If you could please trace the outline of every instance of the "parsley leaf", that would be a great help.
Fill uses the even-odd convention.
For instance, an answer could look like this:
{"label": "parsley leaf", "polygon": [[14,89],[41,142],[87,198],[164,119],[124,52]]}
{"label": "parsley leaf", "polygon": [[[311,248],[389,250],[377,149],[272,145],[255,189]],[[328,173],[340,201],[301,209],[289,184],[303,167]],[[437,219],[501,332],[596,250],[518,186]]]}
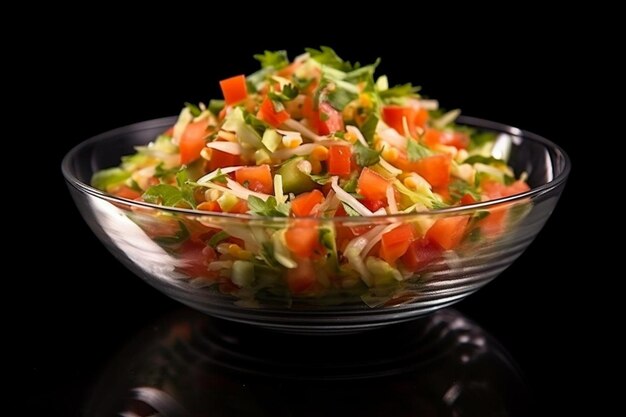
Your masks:
{"label": "parsley leaf", "polygon": [[216,176],[211,177],[211,181],[214,182],[224,183],[225,184],[227,182],[226,179],[228,175],[222,172],[220,167],[217,171],[215,175]]}
{"label": "parsley leaf", "polygon": [[353,176],[352,178],[348,180],[344,185],[343,183],[342,189],[347,192],[350,193],[356,193],[358,182],[358,178],[357,176]]}
{"label": "parsley leaf", "polygon": [[255,54],[253,57],[261,63],[262,68],[270,67],[276,70],[278,70],[288,66],[289,62],[286,50],[272,51],[265,50],[263,54]]}
{"label": "parsley leaf", "polygon": [[359,213],[350,206],[347,204],[342,202],[344,209],[348,215],[348,216],[352,217],[357,216],[361,216]]}
{"label": "parsley leaf", "polygon": [[[333,49],[327,46],[321,46],[319,50],[312,48],[305,48],[306,52],[310,53],[310,57],[319,63],[327,66],[341,71],[348,72],[352,70],[353,68],[352,64],[340,58]],[[359,68],[358,64],[353,67]]]}
{"label": "parsley leaf", "polygon": [[215,234],[209,239],[208,244],[210,246],[215,249],[217,245],[224,240],[229,238],[231,236],[223,230]]}
{"label": "parsley leaf", "polygon": [[280,92],[271,91],[268,95],[272,100],[281,102],[285,102],[290,101],[294,99],[298,96],[299,92],[298,87],[291,84],[286,84]]}
{"label": "parsley leaf", "polygon": [[378,115],[373,111],[367,118],[361,127],[361,131],[366,140],[370,144],[372,144],[374,140],[374,136],[379,120]]}
{"label": "parsley leaf", "polygon": [[186,226],[182,221],[178,221],[179,227],[179,231],[173,236],[161,236],[154,239],[158,244],[170,246],[179,244],[183,242],[189,238],[190,234]]}
{"label": "parsley leaf", "polygon": [[180,203],[187,203],[184,198],[180,189],[175,186],[167,184],[158,184],[148,188],[143,195],[144,200],[150,203],[157,204],[161,204],[165,206],[176,206]]}
{"label": "parsley leaf", "polygon": [[380,152],[370,148],[366,147],[357,141],[353,146],[353,151],[355,155],[356,162],[359,166],[364,167],[370,166],[375,164],[379,162],[380,158]]}
{"label": "parsley leaf", "polygon": [[225,106],[225,101],[223,100],[211,99],[209,102],[208,109],[213,115],[217,116]]}
{"label": "parsley leaf", "polygon": [[407,154],[409,161],[413,162],[418,160],[432,155],[432,152],[426,147],[420,144],[414,140],[409,138],[407,142]]}
{"label": "parsley leaf", "polygon": [[481,163],[487,165],[505,165],[505,162],[492,156],[488,156],[488,157],[481,155],[472,155],[463,161],[463,164],[468,164]]}
{"label": "parsley leaf", "polygon": [[468,193],[474,200],[479,201],[481,200],[481,196],[477,189],[466,182],[462,180],[456,179],[449,184],[449,190],[450,196],[454,202],[461,200]]}
{"label": "parsley leaf", "polygon": [[194,195],[194,190],[195,186],[189,183],[188,178],[188,174],[186,169],[181,169],[176,174],[176,178],[177,186],[166,184],[160,184],[149,187],[143,194],[143,199],[150,203],[173,207],[182,205],[188,207],[195,208],[196,206]]}
{"label": "parsley leaf", "polygon": [[311,179],[312,180],[318,184],[323,185],[324,185],[331,182],[331,175],[328,173],[321,175],[310,174],[308,175]]}
{"label": "parsley leaf", "polygon": [[277,203],[276,197],[271,196],[265,201],[251,194],[248,198],[249,213],[263,216],[274,217],[289,217],[290,205],[286,203]]}
{"label": "parsley leaf", "polygon": [[479,132],[477,133],[471,132],[470,139],[470,144],[468,148],[470,151],[474,149],[481,148],[485,145],[496,140],[496,132]]}
{"label": "parsley leaf", "polygon": [[160,179],[169,177],[177,173],[179,169],[176,167],[169,169],[167,169],[163,168],[163,163],[159,163],[155,169],[155,173],[154,175],[155,177]]}
{"label": "parsley leaf", "polygon": [[416,97],[418,92],[422,88],[419,86],[413,86],[410,82],[405,84],[395,86],[386,90],[380,91],[379,94],[383,100],[392,98],[409,97]]}
{"label": "parsley leaf", "polygon": [[202,110],[196,105],[192,103],[186,102],[183,104],[188,108],[190,112],[193,117],[199,117],[202,112]]}

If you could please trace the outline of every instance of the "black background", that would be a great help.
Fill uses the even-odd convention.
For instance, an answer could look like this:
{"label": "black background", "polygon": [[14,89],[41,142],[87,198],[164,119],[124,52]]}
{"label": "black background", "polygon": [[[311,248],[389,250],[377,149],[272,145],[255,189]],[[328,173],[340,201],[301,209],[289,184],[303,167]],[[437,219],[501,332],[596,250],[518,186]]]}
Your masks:
{"label": "black background", "polygon": [[219,96],[218,80],[234,74],[252,72],[258,66],[252,55],[265,49],[287,49],[293,58],[305,46],[332,45],[344,59],[368,63],[381,56],[380,73],[388,74],[392,83],[412,82],[423,86],[423,93],[438,100],[446,108],[462,108],[464,114],[494,120],[538,133],[558,143],[570,154],[575,168],[561,201],[544,230],[521,258],[495,281],[457,306],[497,338],[518,362],[543,411],[561,414],[566,407],[582,408],[585,397],[573,394],[583,391],[586,361],[577,362],[573,371],[572,357],[583,354],[585,339],[591,337],[591,328],[580,338],[579,288],[563,267],[577,258],[580,248],[568,219],[576,206],[581,147],[578,125],[571,121],[579,96],[569,80],[582,77],[576,65],[579,54],[577,38],[570,33],[552,35],[547,23],[538,23],[530,30],[521,31],[492,24],[463,27],[450,39],[445,26],[401,33],[397,28],[378,28],[375,38],[352,35],[339,41],[333,32],[302,38],[275,36],[274,32],[241,42],[230,39],[224,31],[179,31],[158,40],[150,30],[139,36],[122,36],[114,26],[95,28],[77,44],[75,33],[43,40],[46,48],[54,48],[56,60],[37,72],[48,110],[54,140],[43,145],[45,156],[42,168],[49,172],[46,202],[55,206],[54,221],[42,223],[47,236],[61,236],[58,240],[49,238],[37,245],[57,254],[55,262],[34,261],[28,268],[38,289],[34,303],[37,319],[20,325],[20,336],[25,338],[24,347],[28,397],[27,405],[54,415],[75,415],[92,382],[107,362],[137,331],[179,305],[139,280],[112,258],[83,222],[67,192],[60,171],[60,160],[72,146],[93,135],[126,124],[178,113],[184,101],[194,102]]}

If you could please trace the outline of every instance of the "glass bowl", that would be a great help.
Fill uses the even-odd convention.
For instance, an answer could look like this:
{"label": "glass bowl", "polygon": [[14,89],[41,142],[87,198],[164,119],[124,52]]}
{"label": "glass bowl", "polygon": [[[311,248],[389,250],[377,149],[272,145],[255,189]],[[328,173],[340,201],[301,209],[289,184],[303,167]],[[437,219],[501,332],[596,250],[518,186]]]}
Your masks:
{"label": "glass bowl", "polygon": [[[301,218],[262,218],[239,214],[225,214],[159,206],[112,196],[89,186],[93,172],[119,164],[120,156],[133,153],[134,146],[144,145],[175,123],[175,116],[130,125],[101,134],[74,147],[63,159],[62,169],[72,196],[85,221],[114,256],[136,274],[167,295],[198,310],[217,317],[288,331],[301,332],[357,331],[412,319],[455,303],[482,287],[509,266],[533,240],[550,216],[561,194],[570,170],[569,158],[561,148],[538,135],[500,124],[470,117],[460,117],[458,123],[498,133],[493,155],[507,161],[517,176],[525,171],[531,191],[495,200],[419,213],[369,217]],[[402,262],[400,275],[362,255],[361,268],[342,252],[347,240],[366,233],[373,238],[394,227],[409,223],[418,230],[425,230],[439,220],[452,217],[463,220],[462,242],[452,250],[412,244],[413,261]],[[323,256],[332,257],[338,269],[320,268],[314,258],[303,258],[295,271],[277,263],[272,250],[273,236],[286,229],[303,232],[313,227],[328,235]],[[228,233],[234,243],[216,244],[221,231]],[[352,268],[344,269],[349,261]]]}

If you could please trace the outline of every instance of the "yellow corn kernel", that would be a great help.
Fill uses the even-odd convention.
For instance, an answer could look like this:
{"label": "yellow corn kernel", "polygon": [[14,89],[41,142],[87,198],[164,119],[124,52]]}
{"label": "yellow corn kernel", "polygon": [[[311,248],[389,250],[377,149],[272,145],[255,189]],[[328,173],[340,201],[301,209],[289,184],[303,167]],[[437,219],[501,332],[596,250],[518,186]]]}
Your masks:
{"label": "yellow corn kernel", "polygon": [[393,162],[397,160],[399,156],[399,152],[396,148],[387,146],[386,148],[385,146],[382,152],[382,156],[385,160],[389,162]]}
{"label": "yellow corn kernel", "polygon": [[218,134],[219,137],[227,141],[234,142],[238,141],[235,133],[223,130],[220,130]]}
{"label": "yellow corn kernel", "polygon": [[369,94],[365,94],[363,93],[359,95],[359,100],[362,106],[368,108],[369,108],[373,107],[371,98]]}
{"label": "yellow corn kernel", "polygon": [[217,252],[221,254],[228,254],[230,249],[230,243],[219,243],[216,247]]}
{"label": "yellow corn kernel", "polygon": [[324,161],[328,159],[329,151],[327,147],[321,145],[314,148],[311,154],[311,156],[319,161]]}
{"label": "yellow corn kernel", "polygon": [[209,161],[211,160],[212,153],[212,149],[210,148],[206,147],[202,149],[200,153],[201,157],[206,160]]}
{"label": "yellow corn kernel", "polygon": [[241,249],[237,244],[229,244],[228,249],[228,254],[236,258],[239,256]]}
{"label": "yellow corn kernel", "polygon": [[417,188],[417,183],[414,177],[410,176],[407,176],[403,181],[404,185],[408,188],[413,190]]}
{"label": "yellow corn kernel", "polygon": [[344,136],[344,139],[351,143],[355,143],[358,139],[356,135],[351,132],[346,132]]}
{"label": "yellow corn kernel", "polygon": [[318,174],[322,171],[322,166],[320,160],[314,157],[311,157],[309,163],[310,161],[311,167],[311,174],[317,175]]}
{"label": "yellow corn kernel", "polygon": [[282,142],[285,147],[290,148],[294,148],[302,144],[302,140],[301,136],[297,135],[290,136],[288,135],[283,137]]}
{"label": "yellow corn kernel", "polygon": [[354,105],[349,104],[349,105],[345,107],[342,113],[342,116],[344,120],[354,120],[356,113],[356,109]]}
{"label": "yellow corn kernel", "polygon": [[205,200],[208,201],[214,201],[218,200],[221,195],[220,191],[219,191],[215,189],[207,189],[205,192]]}

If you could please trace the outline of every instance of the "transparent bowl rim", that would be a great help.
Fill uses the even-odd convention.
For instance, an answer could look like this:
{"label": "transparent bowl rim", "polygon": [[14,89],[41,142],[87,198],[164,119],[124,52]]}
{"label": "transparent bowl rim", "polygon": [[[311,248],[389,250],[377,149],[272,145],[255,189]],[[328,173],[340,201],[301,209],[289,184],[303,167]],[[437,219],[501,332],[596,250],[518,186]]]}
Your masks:
{"label": "transparent bowl rim", "polygon": [[[510,196],[492,200],[459,206],[413,212],[362,217],[362,216],[324,218],[316,217],[298,217],[297,220],[308,219],[322,222],[333,221],[356,223],[370,223],[374,221],[383,221],[392,219],[405,220],[420,216],[458,215],[470,213],[479,210],[486,210],[502,204],[531,199],[550,192],[558,187],[566,181],[571,169],[571,161],[568,155],[561,147],[549,140],[537,134],[507,125],[483,119],[467,116],[461,116],[457,119],[459,123],[509,134],[539,143],[545,147],[554,151],[562,157],[564,162],[563,169],[549,181],[528,191]],[[114,203],[143,208],[155,209],[169,213],[245,221],[256,221],[260,220],[276,222],[291,222],[297,218],[287,217],[269,217],[244,214],[210,212],[199,210],[165,206],[118,197],[95,188],[81,181],[74,175],[71,163],[83,148],[119,135],[174,123],[177,116],[170,116],[131,124],[104,132],[82,142],[70,149],[63,159],[61,164],[62,172],[67,182],[79,191]]]}

